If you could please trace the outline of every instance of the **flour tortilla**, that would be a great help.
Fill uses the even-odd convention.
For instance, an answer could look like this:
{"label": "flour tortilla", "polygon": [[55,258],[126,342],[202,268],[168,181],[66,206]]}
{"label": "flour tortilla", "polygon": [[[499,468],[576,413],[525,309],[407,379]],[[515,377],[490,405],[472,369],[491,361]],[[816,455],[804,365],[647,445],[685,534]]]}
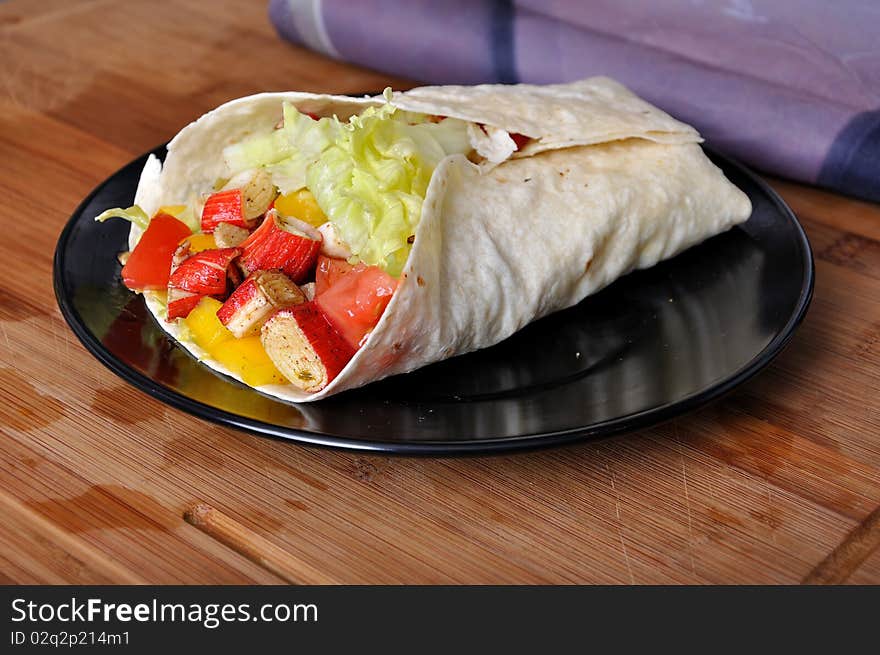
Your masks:
{"label": "flour tortilla", "polygon": [[[535,141],[493,169],[481,168],[460,155],[448,156],[435,170],[428,189],[414,244],[397,290],[375,330],[338,377],[319,393],[307,394],[288,384],[259,387],[260,392],[291,402],[309,402],[386,377],[498,343],[535,319],[573,305],[635,268],[647,268],[750,217],[751,203],[703,154],[697,131],[651,106],[608,78],[594,78],[567,85],[533,86],[425,87],[394,95],[392,102],[402,109],[460,118],[532,137]],[[164,167],[155,158],[147,162],[135,199],[151,216],[159,206],[191,202],[226,174],[221,149],[251,133],[269,132],[280,118],[282,101],[289,101],[302,111],[345,118],[383,99],[291,93],[259,94],[229,102],[189,125],[170,143]],[[205,364],[222,373],[236,377],[188,340],[184,328],[164,321],[161,302],[146,293],[147,304],[162,327]],[[129,241],[133,247],[141,233],[133,226]]]}
{"label": "flour tortilla", "polygon": [[658,108],[646,102],[612,79],[604,77],[595,77],[572,83],[547,85],[498,85],[421,87],[394,95],[394,103],[405,110],[453,117],[502,128],[508,132],[521,134],[535,139],[512,157],[527,157],[543,151],[637,137],[661,143],[685,143],[703,141],[694,128],[673,118]]}

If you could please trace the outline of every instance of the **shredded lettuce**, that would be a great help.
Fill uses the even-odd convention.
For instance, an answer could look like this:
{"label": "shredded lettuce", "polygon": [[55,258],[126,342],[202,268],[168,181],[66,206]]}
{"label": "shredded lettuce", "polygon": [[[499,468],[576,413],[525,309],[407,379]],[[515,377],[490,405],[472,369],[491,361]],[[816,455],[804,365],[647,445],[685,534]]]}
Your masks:
{"label": "shredded lettuce", "polygon": [[96,221],[103,222],[110,218],[122,218],[136,225],[143,230],[146,230],[150,222],[150,218],[143,209],[136,205],[134,205],[126,209],[116,208],[109,209],[103,212],[95,218]]}
{"label": "shredded lettuce", "polygon": [[389,103],[380,107],[367,109],[344,125],[336,139],[308,169],[307,185],[322,209],[354,254],[369,265],[378,265],[392,275],[399,277],[411,248],[408,238],[415,234],[426,192],[435,167],[449,154],[467,152],[470,148],[465,122],[450,118],[437,123],[427,121],[415,122],[412,114],[400,112]]}
{"label": "shredded lettuce", "polygon": [[338,120],[324,119],[316,121],[300,112],[286,101],[283,105],[283,122],[282,127],[267,134],[258,134],[224,148],[223,156],[231,176],[245,170],[264,167],[281,193],[288,193],[306,187],[306,173],[308,166],[318,158],[322,150],[332,143],[339,128]]}
{"label": "shredded lettuce", "polygon": [[[103,222],[110,218],[122,218],[138,226],[142,231],[147,229],[151,219],[139,205],[134,205],[126,209],[118,208],[109,209],[97,216],[95,220],[99,222]],[[190,205],[180,205],[176,206],[166,206],[160,207],[157,213],[162,212],[173,216],[188,226],[192,232],[198,232],[200,228],[200,219]]]}
{"label": "shredded lettuce", "polygon": [[392,275],[399,277],[411,248],[408,238],[415,234],[424,199],[433,171],[443,158],[453,153],[467,153],[471,148],[466,122],[451,118],[434,123],[425,115],[402,111],[391,105],[389,89],[384,106],[368,108],[344,124],[335,117],[315,120],[299,112],[287,102],[283,106],[283,126],[269,134],[255,135],[224,149],[223,155],[231,174],[258,167],[265,167],[282,194],[306,187],[357,259],[381,267]]}

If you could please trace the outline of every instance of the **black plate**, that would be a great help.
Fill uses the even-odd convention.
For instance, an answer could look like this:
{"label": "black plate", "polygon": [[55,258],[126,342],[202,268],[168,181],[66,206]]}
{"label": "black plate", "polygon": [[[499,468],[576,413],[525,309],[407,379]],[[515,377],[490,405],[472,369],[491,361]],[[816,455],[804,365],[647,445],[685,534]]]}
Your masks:
{"label": "black plate", "polygon": [[[98,225],[91,219],[106,208],[131,204],[146,154],[105,180],[77,209],[59,238],[54,261],[54,287],[63,316],[86,348],[124,380],[168,404],[208,420],[260,434],[313,444],[399,453],[447,454],[506,450],[557,444],[640,428],[673,417],[722,395],[766,366],[788,341],[807,310],[813,287],[813,260],[808,240],[792,212],[764,182],[737,163],[709,153],[729,178],[749,195],[755,209],[749,221],[651,269],[630,274],[575,307],[539,320],[499,345],[317,402],[294,406],[271,399],[196,362],[155,324],[142,299],[122,287],[116,254],[127,247],[128,224],[119,220]],[[154,152],[164,156],[164,145]]]}

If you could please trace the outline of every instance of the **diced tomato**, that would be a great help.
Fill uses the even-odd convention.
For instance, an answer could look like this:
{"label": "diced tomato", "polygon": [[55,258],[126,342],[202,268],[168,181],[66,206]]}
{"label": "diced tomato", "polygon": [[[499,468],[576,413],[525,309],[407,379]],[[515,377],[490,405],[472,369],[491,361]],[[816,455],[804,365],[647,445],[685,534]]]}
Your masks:
{"label": "diced tomato", "polygon": [[169,286],[196,294],[213,296],[225,294],[227,289],[227,270],[233,259],[241,254],[241,248],[226,248],[205,250],[190,256],[182,262],[171,274],[169,278]]}
{"label": "diced tomato", "polygon": [[337,280],[320,295],[316,295],[315,302],[331,323],[353,348],[359,348],[364,337],[378,322],[397,286],[397,280],[375,266],[370,266],[358,271],[353,269]]}
{"label": "diced tomato", "polygon": [[322,255],[318,257],[316,272],[315,289],[316,296],[324,292],[340,279],[350,272],[363,272],[367,267],[362,261],[355,265],[350,264],[344,259],[333,258]]}
{"label": "diced tomato", "polygon": [[122,277],[126,287],[136,291],[166,289],[169,280],[172,257],[180,241],[192,233],[184,223],[170,215],[159,213],[153,217],[137,245],[131,253],[122,271]]}
{"label": "diced tomato", "polygon": [[253,222],[246,220],[243,195],[241,189],[230,189],[215,193],[208,197],[203,208],[201,219],[201,228],[204,233],[211,233],[219,223],[228,222],[238,227],[249,228]]}

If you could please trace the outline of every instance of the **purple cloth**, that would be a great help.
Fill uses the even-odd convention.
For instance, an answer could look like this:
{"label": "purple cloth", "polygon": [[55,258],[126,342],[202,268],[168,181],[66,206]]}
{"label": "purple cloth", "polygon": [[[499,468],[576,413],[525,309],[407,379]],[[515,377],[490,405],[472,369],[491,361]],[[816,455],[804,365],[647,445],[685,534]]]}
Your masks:
{"label": "purple cloth", "polygon": [[673,115],[696,126],[712,145],[762,170],[880,202],[880,2],[870,0],[667,0],[659,4],[644,0],[594,0],[587,3],[558,0],[454,0],[443,2],[420,0],[270,0],[270,17],[282,37],[338,58],[430,83],[532,82],[541,83],[568,81],[595,75],[610,75]]}

